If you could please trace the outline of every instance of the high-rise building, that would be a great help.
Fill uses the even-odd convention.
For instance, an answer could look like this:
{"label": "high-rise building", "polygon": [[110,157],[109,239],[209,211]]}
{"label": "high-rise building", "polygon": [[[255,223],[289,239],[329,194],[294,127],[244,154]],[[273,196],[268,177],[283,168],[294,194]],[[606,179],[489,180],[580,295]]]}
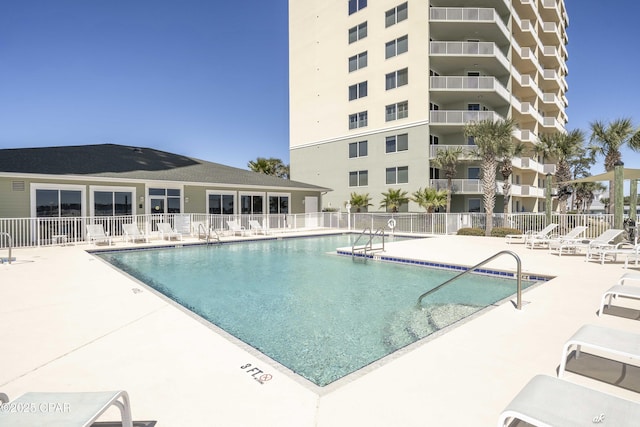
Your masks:
{"label": "high-rise building", "polygon": [[[461,147],[465,153],[473,152],[474,140],[463,136],[465,123],[487,119],[512,118],[517,126],[512,138],[526,145],[521,157],[513,158],[510,211],[544,211],[544,183],[546,174],[555,172],[555,165],[532,152],[540,135],[565,132],[567,99],[567,14],[563,0],[378,0],[289,0],[290,138],[291,175],[293,179],[334,189],[323,198],[324,208],[343,208],[351,193],[370,194],[373,210],[379,210],[381,194],[389,189],[401,189],[410,193],[425,187],[447,188],[444,176],[432,163],[437,150]],[[451,212],[481,211],[483,190],[479,178],[479,158],[459,163],[454,188]],[[502,211],[502,183],[498,182],[496,212]],[[419,211],[419,206],[411,202],[401,210]]]}

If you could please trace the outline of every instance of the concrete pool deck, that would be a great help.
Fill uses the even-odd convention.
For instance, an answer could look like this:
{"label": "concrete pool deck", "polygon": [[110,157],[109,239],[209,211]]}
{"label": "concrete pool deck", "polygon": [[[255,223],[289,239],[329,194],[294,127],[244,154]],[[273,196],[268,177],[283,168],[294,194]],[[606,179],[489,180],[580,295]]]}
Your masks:
{"label": "concrete pool deck", "polygon": [[[460,236],[439,236],[387,244],[387,256],[472,265],[502,250],[512,250],[520,256],[524,272],[557,276],[552,280],[524,292],[525,307],[519,311],[508,301],[486,310],[440,334],[427,338],[324,388],[315,387],[260,354],[217,331],[87,252],[98,247],[84,245],[13,249],[14,264],[0,264],[0,343],[0,390],[13,399],[28,391],[92,391],[122,389],[129,393],[134,420],[157,420],[157,426],[209,425],[214,426],[422,426],[427,425],[494,426],[501,411],[531,378],[538,374],[556,375],[564,342],[581,326],[588,323],[637,332],[640,301],[621,298],[614,303],[632,310],[615,310],[598,318],[597,312],[601,296],[624,273],[623,262],[601,264],[585,262],[585,256],[556,256],[544,249],[528,250],[521,244],[506,244],[504,239]],[[635,401],[640,401],[638,392],[568,371],[564,379]],[[514,270],[514,258],[505,256],[492,261],[487,267]],[[628,365],[626,383],[639,391],[640,373]],[[616,366],[592,359],[595,370],[616,376]],[[117,412],[110,411],[103,419],[117,419]],[[126,247],[120,241],[113,248]]]}

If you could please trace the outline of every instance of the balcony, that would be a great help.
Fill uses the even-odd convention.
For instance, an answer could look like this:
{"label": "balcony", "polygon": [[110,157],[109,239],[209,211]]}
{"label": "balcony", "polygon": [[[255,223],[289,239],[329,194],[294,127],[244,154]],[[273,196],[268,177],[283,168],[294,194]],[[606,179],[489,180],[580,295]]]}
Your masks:
{"label": "balcony", "polygon": [[543,165],[538,162],[532,158],[526,157],[516,158],[512,159],[512,165],[518,169],[534,171],[538,173],[543,173],[544,169]]}
{"label": "balcony", "polygon": [[[481,180],[475,179],[452,179],[452,194],[483,194],[483,189]],[[429,179],[429,186],[438,190],[447,190],[447,179]],[[502,187],[502,181],[496,181],[496,194],[503,194]]]}
{"label": "balcony", "polygon": [[432,41],[430,44],[430,56],[462,57],[469,56],[495,58],[506,70],[510,69],[510,64],[506,57],[494,42],[472,42],[450,41]]}
{"label": "balcony", "polygon": [[461,159],[478,159],[476,152],[477,147],[474,145],[446,145],[432,144],[429,148],[430,159],[436,158],[438,150],[451,150],[462,149],[462,154],[458,157]]}
{"label": "balcony", "polygon": [[468,123],[477,122],[484,120],[491,120],[495,121],[500,120],[504,120],[504,118],[498,114],[492,111],[443,110],[432,110],[430,113],[430,125],[452,125],[463,126]]}
{"label": "balcony", "polygon": [[510,33],[507,27],[494,8],[463,8],[433,7],[430,10],[430,22],[444,22],[449,24],[457,22],[482,23],[495,23],[505,39],[509,38]]}
{"label": "balcony", "polygon": [[565,131],[564,127],[556,118],[552,117],[543,117],[542,125],[547,128],[553,128],[553,131],[559,132],[563,132]]}
{"label": "balcony", "polygon": [[430,79],[430,91],[444,91],[459,92],[463,91],[476,92],[494,92],[508,102],[510,99],[509,91],[501,85],[499,81],[494,77],[445,76],[432,76]]}
{"label": "balcony", "polygon": [[[555,105],[558,109],[563,110],[566,108],[564,101],[559,98],[556,94],[552,93],[544,93],[542,99],[543,103],[547,104],[551,104]],[[564,96],[563,99],[567,99]]]}

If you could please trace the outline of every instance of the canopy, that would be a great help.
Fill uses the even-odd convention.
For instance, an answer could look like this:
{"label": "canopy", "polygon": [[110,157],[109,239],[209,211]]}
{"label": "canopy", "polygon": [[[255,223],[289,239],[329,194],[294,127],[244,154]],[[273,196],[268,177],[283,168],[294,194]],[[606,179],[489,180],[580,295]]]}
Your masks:
{"label": "canopy", "polygon": [[[605,173],[574,180],[566,182],[568,183],[596,182],[607,181],[614,181],[614,170]],[[635,169],[623,168],[623,180],[632,179],[640,179],[640,169]]]}

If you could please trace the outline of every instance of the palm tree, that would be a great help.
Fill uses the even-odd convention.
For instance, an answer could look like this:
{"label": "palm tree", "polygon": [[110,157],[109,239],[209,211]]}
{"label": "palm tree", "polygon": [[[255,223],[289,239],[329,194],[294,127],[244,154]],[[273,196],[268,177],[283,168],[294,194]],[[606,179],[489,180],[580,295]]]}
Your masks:
{"label": "palm tree", "polygon": [[452,179],[453,180],[457,173],[457,166],[460,161],[460,157],[463,152],[462,147],[459,147],[451,149],[438,149],[435,157],[433,160],[433,165],[442,170],[447,181],[447,189],[446,193],[447,197],[446,202],[446,210],[448,214],[451,210]]}
{"label": "palm tree", "polygon": [[434,188],[428,187],[424,189],[420,188],[412,194],[412,200],[422,207],[426,209],[427,213],[433,213],[435,209],[445,206],[450,202],[449,192],[444,190],[437,190]]}
{"label": "palm tree", "polygon": [[383,199],[380,204],[380,208],[384,208],[394,213],[398,212],[401,205],[408,203],[409,199],[407,196],[407,192],[400,189],[389,189],[386,193],[384,192],[382,193]]}
{"label": "palm tree", "polygon": [[514,157],[519,157],[523,152],[525,147],[523,143],[519,142],[504,147],[504,151],[501,153],[500,170],[503,180],[503,213],[508,214],[511,195],[510,191],[511,185],[509,179],[513,172],[513,168],[512,161]]}
{"label": "palm tree", "polygon": [[493,214],[496,196],[496,174],[498,159],[508,148],[512,143],[512,135],[514,124],[513,119],[500,119],[495,121],[488,119],[477,122],[472,122],[465,125],[464,132],[465,138],[474,137],[474,141],[477,147],[477,152],[481,160],[481,175],[483,190],[483,200],[486,217],[486,226],[485,235],[490,236],[493,223]]}
{"label": "palm tree", "polygon": [[575,185],[575,202],[576,208],[579,213],[583,213],[590,208],[592,203],[595,199],[595,192],[602,192],[605,188],[603,184],[599,182],[582,182]]}
{"label": "palm tree", "polygon": [[284,164],[281,159],[275,158],[269,158],[259,157],[254,161],[249,161],[248,164],[249,169],[254,172],[261,173],[278,177],[288,179],[290,174],[290,169],[289,165]]}
{"label": "palm tree", "polygon": [[[584,135],[581,130],[576,129],[566,133],[558,133],[540,135],[540,142],[538,151],[545,153],[555,158],[557,163],[556,174],[556,182],[560,184],[561,188],[567,188],[567,182],[574,178],[571,167],[571,163],[575,158],[584,156],[583,142],[584,144]],[[560,213],[567,213],[567,201],[571,193],[567,191],[562,191],[558,193],[558,200]]]}
{"label": "palm tree", "polygon": [[[592,153],[604,156],[604,165],[607,172],[613,170],[616,163],[620,162],[622,157],[621,153],[621,149],[625,144],[634,150],[640,150],[640,131],[634,128],[630,118],[621,118],[606,124],[600,121],[595,121],[590,124],[591,130],[590,144],[589,148]],[[609,191],[610,207],[615,204],[614,196],[615,192],[614,185],[614,181],[609,181]]]}
{"label": "palm tree", "polygon": [[350,196],[350,203],[353,208],[355,208],[357,213],[360,213],[362,208],[365,207],[374,206],[370,203],[371,199],[368,193],[363,194],[359,194],[352,192]]}

